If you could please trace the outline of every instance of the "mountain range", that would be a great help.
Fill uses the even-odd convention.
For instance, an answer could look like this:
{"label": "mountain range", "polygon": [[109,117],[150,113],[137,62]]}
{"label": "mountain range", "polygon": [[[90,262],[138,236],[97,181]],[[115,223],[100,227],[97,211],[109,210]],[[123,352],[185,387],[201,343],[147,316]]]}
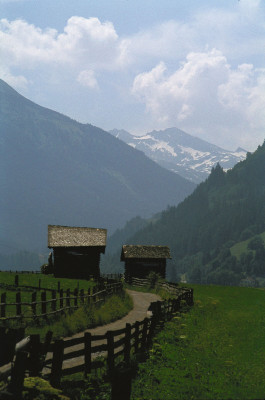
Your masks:
{"label": "mountain range", "polygon": [[106,228],[111,232],[122,226],[134,216],[148,217],[170,205],[176,205],[194,190],[196,185],[158,165],[141,152],[129,146],[106,131],[89,124],[82,124],[59,113],[40,106],[27,99],[18,93],[2,80],[0,80],[0,118],[1,122],[0,139],[0,185],[1,189],[0,204],[1,225],[0,238],[0,254],[17,250],[34,250],[45,249],[47,245],[47,224]]}
{"label": "mountain range", "polygon": [[195,183],[199,183],[207,178],[210,173],[212,168],[218,163],[226,170],[230,169],[238,162],[245,159],[247,152],[243,149],[239,148],[234,152],[226,150],[201,139],[188,134],[181,130],[176,128],[168,128],[168,129],[157,131],[155,130],[142,136],[135,136],[124,130],[115,129],[110,131],[111,134],[128,144],[134,148],[142,151],[150,158],[162,166],[170,170]]}
{"label": "mountain range", "polygon": [[[208,178],[197,186],[193,193],[177,206],[171,207],[161,213],[156,220],[150,221],[145,224],[141,221],[134,221],[143,225],[128,238],[128,230],[117,232],[114,252],[118,247],[117,239],[123,237],[123,243],[132,244],[168,245],[171,251],[172,261],[169,265],[172,276],[178,276],[184,273],[188,276],[190,282],[237,285],[249,279],[253,281],[253,277],[265,278],[265,249],[260,236],[264,237],[265,225],[265,142],[252,154],[248,153],[246,159],[237,164],[226,173],[218,163],[212,170]],[[250,250],[242,253],[239,259],[230,252],[235,244],[250,238],[254,238]],[[109,257],[113,267],[118,264],[120,251]]]}

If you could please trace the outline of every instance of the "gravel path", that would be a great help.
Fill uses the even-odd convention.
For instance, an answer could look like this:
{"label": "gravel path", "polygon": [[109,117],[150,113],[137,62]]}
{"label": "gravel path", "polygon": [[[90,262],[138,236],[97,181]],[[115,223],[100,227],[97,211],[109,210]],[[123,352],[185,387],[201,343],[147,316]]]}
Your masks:
{"label": "gravel path", "polygon": [[[146,293],[129,290],[127,290],[128,294],[132,297],[133,301],[133,308],[127,315],[120,319],[114,322],[86,330],[93,335],[104,335],[108,330],[114,330],[123,329],[127,323],[133,324],[137,321],[142,321],[146,317],[150,315],[150,313],[148,310],[150,303],[161,299],[159,296],[151,293]],[[63,361],[63,369],[76,366],[84,362],[84,356],[83,356]],[[78,345],[74,346],[65,349],[65,354],[69,352],[80,350],[84,348],[83,344]],[[85,336],[83,331],[70,337],[65,338],[66,340]],[[52,354],[48,353],[46,359],[47,360],[51,358]],[[93,358],[100,355],[104,355],[104,353],[99,354],[95,354]],[[96,344],[100,345],[101,341]],[[44,369],[44,373],[49,371],[45,370]]]}
{"label": "gravel path", "polygon": [[[142,321],[149,314],[148,310],[150,303],[161,299],[159,296],[151,293],[146,293],[129,290],[126,292],[132,297],[133,301],[133,308],[127,315],[120,319],[109,324],[90,329],[86,330],[92,334],[97,335],[105,334],[109,330],[116,330],[121,329],[125,327],[126,323],[130,323],[132,324],[137,321]],[[85,332],[81,332],[72,336],[72,338],[83,336]]]}

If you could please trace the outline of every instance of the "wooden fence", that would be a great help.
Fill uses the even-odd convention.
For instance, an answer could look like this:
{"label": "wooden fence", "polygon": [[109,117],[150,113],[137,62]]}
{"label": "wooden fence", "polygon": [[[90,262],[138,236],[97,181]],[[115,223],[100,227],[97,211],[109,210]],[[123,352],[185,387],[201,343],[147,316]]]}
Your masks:
{"label": "wooden fence", "polygon": [[[114,392],[120,390],[123,385],[123,400],[130,398],[129,392],[131,381],[128,376],[123,379],[119,379],[115,378],[115,371],[117,364],[122,361],[128,366],[132,355],[147,350],[157,329],[163,326],[164,321],[170,320],[175,313],[181,311],[183,300],[189,306],[193,305],[193,289],[182,288],[169,284],[165,286],[165,290],[172,290],[174,286],[176,296],[163,302],[159,301],[151,303],[149,309],[152,313],[151,318],[146,318],[142,321],[137,321],[133,324],[127,323],[123,329],[112,331],[108,331],[103,335],[93,335],[89,332],[85,332],[80,338],[69,339],[65,340],[61,339],[51,343],[52,332],[49,332],[44,343],[40,343],[39,335],[31,335],[30,340],[24,339],[25,344],[19,345],[13,368],[5,373],[5,378],[11,374],[11,381],[9,385],[8,390],[14,395],[13,399],[18,399],[22,391],[25,371],[30,376],[41,375],[50,381],[53,386],[58,387],[63,376],[79,372],[83,372],[85,376],[90,373],[93,369],[101,368],[106,363],[112,384],[112,399],[116,398]],[[4,398],[5,394],[0,391],[0,399]],[[0,378],[4,378],[3,374]]]}
{"label": "wooden fence", "polygon": [[[22,301],[21,296],[21,291],[17,291],[16,294],[15,302],[8,302],[6,293],[1,293],[0,304],[0,322],[15,319],[33,319],[45,317],[70,310],[76,309],[82,305],[86,304],[102,302],[107,297],[122,290],[123,286],[121,282],[105,284],[103,289],[101,290],[95,287],[88,289],[88,293],[85,293],[84,289],[79,290],[76,288],[72,293],[69,288],[66,290],[60,289],[58,284],[58,291],[54,290],[50,290],[49,293],[50,298],[47,300],[47,290],[40,292],[35,291],[31,293],[31,301]],[[14,307],[13,315],[7,317],[7,307]]]}
{"label": "wooden fence", "polygon": [[140,351],[144,351],[148,348],[157,327],[164,323],[164,321],[170,320],[175,313],[181,310],[183,299],[190,307],[193,303],[193,289],[186,289],[183,293],[174,298],[163,301],[154,302],[149,305],[152,312],[152,316],[141,321],[137,321],[133,324],[127,323],[123,329],[112,331],[108,331],[103,335],[92,335],[88,332],[85,332],[83,337],[65,340],[57,340],[51,344],[48,350],[49,353],[45,362],[44,374],[50,380],[51,384],[55,386],[59,385],[62,376],[72,374],[78,372],[84,372],[85,375],[90,373],[92,369],[102,367],[102,360],[98,360],[99,357],[105,357],[110,374],[115,368],[115,363],[117,359],[122,360],[126,363],[129,363],[131,355]]}
{"label": "wooden fence", "polygon": [[[108,331],[103,335],[93,335],[89,332],[85,332],[82,337],[64,340],[60,339],[50,343],[53,333],[49,332],[44,343],[40,343],[39,335],[31,335],[28,341],[26,337],[18,346],[18,350],[13,369],[6,372],[5,376],[9,375],[13,376],[13,382],[21,381],[20,375],[25,373],[25,369],[30,376],[36,376],[40,374],[45,378],[49,380],[52,386],[56,387],[60,386],[61,377],[78,372],[83,372],[85,376],[95,369],[100,368],[106,363],[110,378],[116,367],[117,363],[122,361],[128,365],[132,355],[141,352],[145,352],[149,347],[157,328],[161,328],[164,322],[171,319],[174,314],[181,310],[183,299],[188,305],[192,305],[191,296],[187,294],[193,289],[187,289],[187,291],[175,298],[164,301],[158,301],[150,304],[150,310],[152,310],[152,316],[141,321],[137,321],[133,324],[127,323],[125,327],[121,329],[113,331]],[[20,363],[21,352],[26,352],[27,356],[23,367],[17,368],[15,364]]]}

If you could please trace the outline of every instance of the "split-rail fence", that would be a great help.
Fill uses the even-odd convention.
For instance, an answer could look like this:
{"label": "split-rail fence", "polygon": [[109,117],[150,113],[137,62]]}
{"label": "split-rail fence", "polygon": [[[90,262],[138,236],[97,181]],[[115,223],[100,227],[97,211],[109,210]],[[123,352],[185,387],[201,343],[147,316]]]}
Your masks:
{"label": "split-rail fence", "polygon": [[[95,304],[104,301],[109,296],[117,292],[121,291],[123,286],[121,282],[106,284],[100,288],[96,287],[92,287],[85,293],[84,289],[77,290],[79,289],[77,288],[73,291],[60,289],[60,283],[58,280],[58,290],[46,289],[39,292],[34,290],[31,294],[31,301],[22,301],[21,296],[21,291],[17,291],[15,297],[15,302],[8,302],[6,292],[2,293],[0,299],[0,322],[16,319],[22,320],[25,319],[32,319],[41,318],[71,310],[77,309],[81,305],[93,303]],[[7,309],[12,307],[12,314],[14,315],[7,314]],[[49,297],[48,299],[47,293],[49,293]]]}
{"label": "split-rail fence", "polygon": [[[157,330],[163,326],[164,322],[171,319],[175,313],[181,311],[184,302],[190,307],[193,303],[193,289],[183,288],[173,284],[166,284],[163,288],[174,294],[173,298],[163,301],[158,301],[150,304],[149,308],[151,316],[141,321],[137,321],[133,324],[128,324],[122,329],[112,331],[108,331],[103,335],[93,335],[89,332],[85,332],[82,337],[64,340],[60,339],[51,343],[52,333],[49,332],[44,343],[40,343],[39,335],[32,335],[28,340],[24,339],[24,344],[18,345],[17,352],[11,373],[11,382],[9,388],[17,397],[21,391],[25,372],[30,376],[41,375],[51,383],[55,387],[60,387],[61,377],[78,372],[83,372],[85,376],[93,370],[100,368],[106,364],[109,376],[112,383],[112,391],[115,392],[115,372],[121,363],[128,366],[132,355],[141,352],[145,352],[151,344],[152,338]],[[130,381],[124,375],[124,379],[116,381],[116,389],[121,390],[122,385],[124,392],[124,399],[129,398],[128,389],[130,385]],[[10,371],[6,371],[5,376],[10,375]]]}

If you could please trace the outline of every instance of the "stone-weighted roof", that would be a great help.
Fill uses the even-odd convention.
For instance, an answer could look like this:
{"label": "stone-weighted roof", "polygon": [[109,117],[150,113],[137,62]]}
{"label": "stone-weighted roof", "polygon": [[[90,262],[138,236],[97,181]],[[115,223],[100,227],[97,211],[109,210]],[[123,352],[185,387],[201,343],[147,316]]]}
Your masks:
{"label": "stone-weighted roof", "polygon": [[95,246],[106,247],[107,230],[103,229],[83,227],[73,227],[53,225],[48,225],[48,248],[59,247],[93,247]]}
{"label": "stone-weighted roof", "polygon": [[143,245],[123,245],[122,250],[121,257],[121,261],[123,261],[130,258],[135,258],[139,259],[143,258],[162,259],[169,259],[171,258],[170,254],[170,250],[168,246]]}

